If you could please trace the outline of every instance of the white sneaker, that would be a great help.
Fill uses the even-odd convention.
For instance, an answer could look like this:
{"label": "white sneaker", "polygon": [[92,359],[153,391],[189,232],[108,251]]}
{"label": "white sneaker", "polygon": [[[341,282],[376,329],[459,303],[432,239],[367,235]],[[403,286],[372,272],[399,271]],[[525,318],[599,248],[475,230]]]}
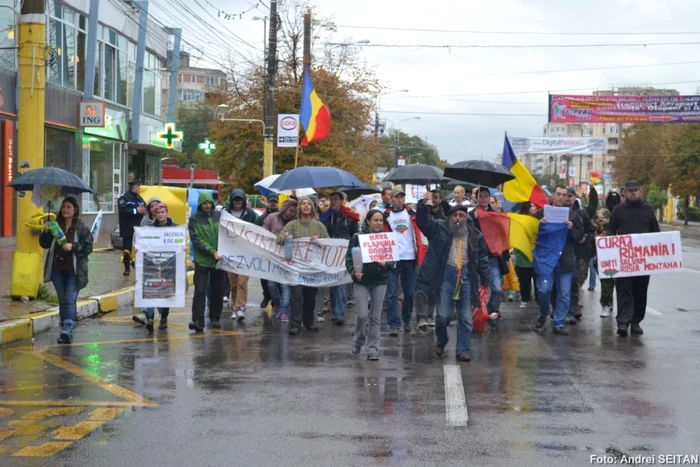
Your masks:
{"label": "white sneaker", "polygon": [[600,317],[605,318],[611,316],[612,312],[612,307],[607,306],[603,306],[600,315]]}
{"label": "white sneaker", "polygon": [[243,321],[245,318],[245,307],[240,307],[238,311],[237,317],[238,321]]}
{"label": "white sneaker", "polygon": [[237,320],[238,318],[238,314],[235,310],[232,312],[231,319],[233,320]]}
{"label": "white sneaker", "polygon": [[527,308],[529,306],[529,302],[521,301],[519,308]]}

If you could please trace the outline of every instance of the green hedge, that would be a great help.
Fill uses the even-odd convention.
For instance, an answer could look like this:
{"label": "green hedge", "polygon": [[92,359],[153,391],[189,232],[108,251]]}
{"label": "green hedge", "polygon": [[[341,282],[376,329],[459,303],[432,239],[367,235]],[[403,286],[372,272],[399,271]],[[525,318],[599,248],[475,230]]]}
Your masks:
{"label": "green hedge", "polygon": [[[696,222],[700,222],[700,207],[689,207],[688,213],[688,217],[689,221]],[[680,210],[677,215],[680,220],[684,220],[685,216],[684,210]]]}

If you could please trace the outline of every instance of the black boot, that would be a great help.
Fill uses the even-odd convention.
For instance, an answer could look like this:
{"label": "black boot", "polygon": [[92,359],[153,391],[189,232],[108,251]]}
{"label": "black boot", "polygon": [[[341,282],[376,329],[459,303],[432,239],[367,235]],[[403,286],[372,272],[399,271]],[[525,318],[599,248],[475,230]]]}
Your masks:
{"label": "black boot", "polygon": [[160,315],[159,329],[164,330],[162,329],[167,329],[168,325],[168,312],[165,312]]}
{"label": "black boot", "polygon": [[124,271],[123,275],[125,276],[129,276],[130,274],[130,255],[127,251],[123,251],[123,256]]}

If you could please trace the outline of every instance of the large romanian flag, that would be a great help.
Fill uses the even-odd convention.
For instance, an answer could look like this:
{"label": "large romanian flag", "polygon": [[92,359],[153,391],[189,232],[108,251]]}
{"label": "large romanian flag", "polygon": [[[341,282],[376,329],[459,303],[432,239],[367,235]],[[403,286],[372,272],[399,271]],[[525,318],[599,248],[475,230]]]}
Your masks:
{"label": "large romanian flag", "polygon": [[541,209],[545,204],[549,204],[545,193],[527,169],[516,157],[506,134],[504,144],[502,161],[502,165],[511,171],[516,178],[504,184],[504,196],[507,201],[516,203],[531,202]]}
{"label": "large romanian flag", "polygon": [[303,83],[300,110],[300,120],[305,133],[301,143],[301,147],[308,146],[310,142],[326,139],[330,131],[331,118],[329,108],[321,100],[314,88],[313,83],[309,74],[309,67],[305,66],[303,79]]}

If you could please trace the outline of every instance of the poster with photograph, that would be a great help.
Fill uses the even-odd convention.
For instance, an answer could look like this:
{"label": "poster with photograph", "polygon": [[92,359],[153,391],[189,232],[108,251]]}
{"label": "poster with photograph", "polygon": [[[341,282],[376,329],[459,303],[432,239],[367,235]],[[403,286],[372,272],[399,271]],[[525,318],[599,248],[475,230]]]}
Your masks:
{"label": "poster with photograph", "polygon": [[135,307],[184,307],[185,303],[186,283],[186,228],[176,227],[159,228],[151,227],[140,227],[135,229],[136,265]]}

